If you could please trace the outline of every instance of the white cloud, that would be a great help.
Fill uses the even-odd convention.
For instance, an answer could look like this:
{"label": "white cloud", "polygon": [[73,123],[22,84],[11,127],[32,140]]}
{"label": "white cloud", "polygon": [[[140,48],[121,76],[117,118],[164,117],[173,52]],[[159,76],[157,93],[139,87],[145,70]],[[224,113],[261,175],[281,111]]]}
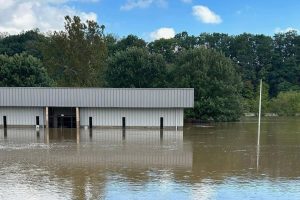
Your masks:
{"label": "white cloud", "polygon": [[150,37],[152,40],[165,39],[169,39],[174,37],[176,32],[175,31],[173,28],[162,27],[164,28],[161,28],[151,33],[150,32]]}
{"label": "white cloud", "polygon": [[284,29],[277,27],[279,28],[276,28],[274,32],[277,33],[286,33],[290,31],[296,31],[300,33],[300,30],[292,27],[289,27]]}
{"label": "white cloud", "polygon": [[146,8],[153,4],[155,4],[160,7],[166,7],[167,5],[167,0],[127,0],[125,4],[121,6],[120,10],[128,11],[137,8]]}
{"label": "white cloud", "polygon": [[193,15],[200,21],[204,23],[211,24],[218,24],[222,22],[222,20],[220,16],[215,13],[207,7],[202,5],[196,5],[198,6],[193,6]]}
{"label": "white cloud", "polygon": [[0,9],[0,10],[4,10],[12,6],[14,2],[12,1],[14,0],[0,0],[0,6],[1,4]]}
{"label": "white cloud", "polygon": [[[83,21],[88,20],[97,20],[97,15],[92,12],[87,13],[68,6],[65,3],[69,1],[76,1],[74,0],[46,0],[42,1],[36,0],[0,0],[0,32],[6,32],[12,34],[18,33],[22,31],[38,28],[43,32],[58,30],[62,30],[64,26],[64,16],[69,15],[71,16],[76,15],[80,16]],[[79,0],[82,1],[96,1],[94,0]]]}

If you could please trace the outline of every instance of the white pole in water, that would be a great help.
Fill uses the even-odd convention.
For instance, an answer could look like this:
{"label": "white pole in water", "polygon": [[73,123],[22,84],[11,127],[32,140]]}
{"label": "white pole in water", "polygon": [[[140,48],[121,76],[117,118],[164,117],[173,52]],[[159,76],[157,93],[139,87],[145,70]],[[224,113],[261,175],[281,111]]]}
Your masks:
{"label": "white pole in water", "polygon": [[262,93],[262,80],[260,80],[260,92],[259,105],[259,109],[258,124],[258,130],[257,145],[257,169],[258,171],[259,164],[260,144],[260,135],[261,119],[261,109]]}
{"label": "white pole in water", "polygon": [[262,96],[262,78],[260,81],[260,92],[259,105],[259,109],[258,124],[258,135],[257,146],[261,145],[260,144],[260,135],[261,119],[261,112]]}

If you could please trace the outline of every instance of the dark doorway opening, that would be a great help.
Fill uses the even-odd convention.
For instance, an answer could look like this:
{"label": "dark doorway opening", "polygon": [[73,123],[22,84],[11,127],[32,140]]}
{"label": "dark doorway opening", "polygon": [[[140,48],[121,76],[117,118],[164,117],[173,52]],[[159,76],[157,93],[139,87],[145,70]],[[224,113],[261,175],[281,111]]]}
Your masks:
{"label": "dark doorway opening", "polygon": [[49,110],[49,127],[52,128],[76,128],[76,108],[68,107],[70,108],[60,107],[50,107]]}

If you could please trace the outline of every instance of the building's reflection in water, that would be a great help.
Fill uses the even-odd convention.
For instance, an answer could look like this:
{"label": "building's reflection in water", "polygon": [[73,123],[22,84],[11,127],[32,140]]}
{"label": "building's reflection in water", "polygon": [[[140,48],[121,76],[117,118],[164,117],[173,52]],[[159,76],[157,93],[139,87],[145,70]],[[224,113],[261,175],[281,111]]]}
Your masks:
{"label": "building's reflection in water", "polygon": [[[52,146],[46,155],[44,151],[36,152],[34,157],[29,154],[25,151],[21,152],[13,152],[12,158],[15,158],[20,153],[22,158],[27,157],[27,161],[51,162],[49,163],[64,164],[82,165],[86,166],[90,165],[135,166],[145,166],[150,167],[159,166],[182,167],[191,168],[193,156],[191,147],[188,144],[184,149],[183,144],[183,131],[157,130],[115,129],[97,129],[93,130],[75,129],[42,129],[38,131],[31,129],[9,129],[4,131],[4,138],[10,142],[11,149],[14,144],[22,144],[26,145],[31,144],[34,151],[34,144],[43,142]],[[78,145],[73,145],[74,142]]]}
{"label": "building's reflection in water", "polygon": [[45,130],[43,129],[25,128],[8,128],[2,129],[0,127],[0,140],[3,139],[7,139],[5,140],[12,142],[10,143],[27,144],[32,143],[41,142],[41,139],[44,138],[44,134]]}
{"label": "building's reflection in water", "polygon": [[3,129],[4,137],[4,139],[7,139],[7,129],[5,129],[7,128]]}
{"label": "building's reflection in water", "polygon": [[[1,142],[5,151],[0,151],[0,161],[9,165],[15,163],[20,163],[25,168],[31,165],[37,167],[37,170],[45,170],[55,182],[63,188],[65,179],[70,180],[73,184],[72,189],[73,197],[77,199],[85,199],[88,192],[94,199],[103,195],[107,177],[107,172],[116,173],[129,181],[147,182],[149,179],[149,170],[154,169],[158,171],[167,169],[191,170],[193,162],[193,153],[190,143],[183,145],[183,131],[164,130],[166,131],[147,129],[143,130],[131,129],[44,129],[37,131],[34,129],[17,129],[8,129],[0,135],[0,140],[5,138],[5,142]],[[36,184],[43,184],[40,180],[36,180]],[[30,169],[28,169],[28,176],[31,177]]]}
{"label": "building's reflection in water", "polygon": [[168,167],[181,167],[192,168],[192,148],[183,148],[183,131],[166,131],[162,132],[158,130],[154,130],[106,129],[96,129],[94,130],[81,130],[80,133],[67,130],[71,132],[60,134],[59,131],[54,131],[52,135],[50,132],[50,142],[67,141],[72,141],[72,137],[80,146],[75,155],[71,148],[67,151],[60,152],[60,154],[50,154],[50,159],[54,159],[56,163],[57,161],[77,165],[99,165],[110,166],[151,167]]}

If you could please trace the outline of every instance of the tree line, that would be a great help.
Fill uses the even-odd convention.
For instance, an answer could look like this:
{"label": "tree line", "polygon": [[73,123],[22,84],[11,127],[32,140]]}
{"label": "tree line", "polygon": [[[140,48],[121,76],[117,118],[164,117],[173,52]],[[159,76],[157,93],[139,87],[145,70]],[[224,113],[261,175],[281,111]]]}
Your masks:
{"label": "tree line", "polygon": [[118,38],[111,34],[105,34],[105,27],[93,21],[82,22],[79,17],[65,16],[65,30],[44,34],[35,29],[15,35],[0,34],[0,86],[27,86],[102,87],[111,87],[162,88],[166,87],[175,88],[195,88],[195,109],[186,110],[185,118],[220,121],[237,121],[244,112],[257,112],[259,79],[264,79],[263,110],[266,112],[273,112],[283,115],[294,115],[300,112],[300,37],[296,31],[292,31],[285,33],[278,33],[272,36],[245,33],[238,35],[230,35],[222,33],[202,33],[198,36],[190,35],[186,32],[179,33],[174,38],[157,40],[148,42],[134,35]]}

